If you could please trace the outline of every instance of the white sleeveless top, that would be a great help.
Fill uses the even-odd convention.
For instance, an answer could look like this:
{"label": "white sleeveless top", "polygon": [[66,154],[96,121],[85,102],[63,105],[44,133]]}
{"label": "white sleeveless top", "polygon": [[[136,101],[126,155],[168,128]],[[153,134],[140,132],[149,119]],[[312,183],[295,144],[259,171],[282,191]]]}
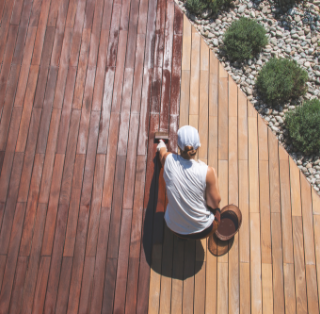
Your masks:
{"label": "white sleeveless top", "polygon": [[173,231],[180,234],[187,234],[200,232],[210,226],[214,220],[214,215],[208,210],[205,199],[207,165],[201,161],[187,160],[180,156],[175,154],[169,154],[166,158],[164,168],[164,179],[166,183],[166,188],[168,200],[168,204],[165,215],[165,220],[169,228]]}

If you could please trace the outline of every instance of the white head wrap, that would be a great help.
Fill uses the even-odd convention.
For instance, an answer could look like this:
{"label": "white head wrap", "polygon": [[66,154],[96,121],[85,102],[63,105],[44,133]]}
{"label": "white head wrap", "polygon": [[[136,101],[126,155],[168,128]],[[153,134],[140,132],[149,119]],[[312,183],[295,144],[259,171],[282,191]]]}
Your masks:
{"label": "white head wrap", "polygon": [[195,150],[201,146],[200,142],[199,135],[198,131],[194,127],[188,125],[181,127],[178,131],[177,136],[178,134],[178,145],[181,150],[185,150],[185,146],[192,146]]}

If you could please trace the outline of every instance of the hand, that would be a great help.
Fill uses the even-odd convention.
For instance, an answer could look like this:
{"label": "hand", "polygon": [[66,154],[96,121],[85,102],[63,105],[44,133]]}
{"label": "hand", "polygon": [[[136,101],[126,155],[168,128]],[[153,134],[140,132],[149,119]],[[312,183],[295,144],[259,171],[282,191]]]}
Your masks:
{"label": "hand", "polygon": [[166,145],[162,139],[161,140],[160,138],[159,143],[157,146],[157,152],[161,152],[160,151],[161,148],[165,148],[167,152],[167,148]]}
{"label": "hand", "polygon": [[221,215],[218,209],[217,211],[216,209],[215,214],[215,220],[219,223],[220,223]]}

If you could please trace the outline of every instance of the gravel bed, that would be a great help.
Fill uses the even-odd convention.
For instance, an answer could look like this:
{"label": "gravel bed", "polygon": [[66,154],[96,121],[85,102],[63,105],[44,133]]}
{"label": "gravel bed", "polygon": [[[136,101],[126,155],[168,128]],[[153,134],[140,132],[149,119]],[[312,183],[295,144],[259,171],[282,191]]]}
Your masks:
{"label": "gravel bed", "polygon": [[[320,0],[315,0],[304,3],[278,7],[277,2],[267,1],[260,1],[238,0],[234,2],[234,7],[213,17],[208,17],[208,12],[204,12],[201,18],[192,15],[185,9],[183,1],[175,0],[193,24],[203,36],[208,45],[215,53],[227,71],[268,124],[272,131],[289,153],[320,196],[320,153],[316,155],[306,156],[300,152],[294,151],[288,140],[286,131],[284,127],[284,118],[287,111],[293,109],[305,100],[320,97]],[[272,57],[295,59],[298,64],[308,72],[308,91],[305,96],[272,109],[260,100],[255,89],[255,81],[262,66]],[[254,19],[266,29],[269,42],[260,54],[242,64],[236,62],[230,63],[219,48],[223,41],[223,35],[233,21],[241,17],[246,17]]]}

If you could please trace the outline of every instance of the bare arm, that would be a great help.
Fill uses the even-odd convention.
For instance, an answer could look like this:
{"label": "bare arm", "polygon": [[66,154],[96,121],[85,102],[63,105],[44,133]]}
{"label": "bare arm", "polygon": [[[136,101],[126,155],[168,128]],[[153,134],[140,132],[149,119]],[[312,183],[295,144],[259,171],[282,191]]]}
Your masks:
{"label": "bare arm", "polygon": [[209,166],[207,171],[206,180],[206,197],[207,205],[211,207],[212,209],[219,208],[219,203],[220,205],[221,198],[219,190],[218,181],[216,174],[215,169]]}
{"label": "bare arm", "polygon": [[165,160],[168,155],[172,153],[168,152],[167,151],[165,147],[164,147],[160,149],[159,154],[160,161],[162,165],[163,166],[164,166]]}

